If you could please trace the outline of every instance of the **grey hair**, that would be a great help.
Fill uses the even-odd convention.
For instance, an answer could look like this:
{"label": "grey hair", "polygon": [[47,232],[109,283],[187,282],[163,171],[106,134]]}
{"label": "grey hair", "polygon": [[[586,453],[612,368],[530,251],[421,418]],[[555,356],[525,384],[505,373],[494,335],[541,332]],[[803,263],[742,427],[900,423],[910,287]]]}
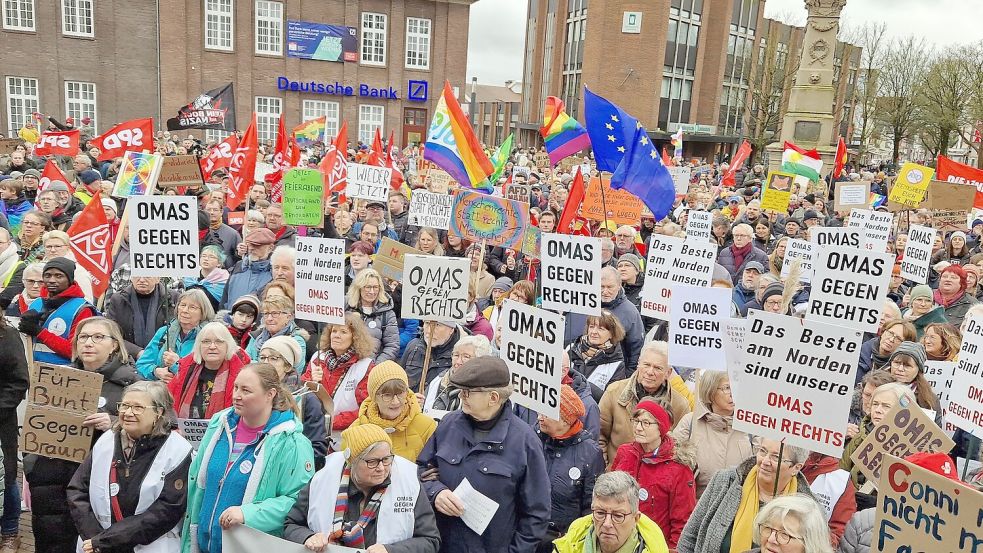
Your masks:
{"label": "grey hair", "polygon": [[668,361],[668,343],[664,341],[650,341],[643,346],[640,352],[639,356],[643,355],[649,352],[653,352],[662,356]]}
{"label": "grey hair", "polygon": [[635,228],[628,225],[622,225],[615,230],[619,231],[626,230],[631,231],[632,236],[634,239],[634,237],[637,233],[637,232]]}
{"label": "grey hair", "polygon": [[215,321],[207,323],[198,333],[193,348],[193,359],[195,363],[201,363],[203,358],[202,355],[202,342],[204,338],[213,337],[225,342],[227,347],[226,360],[230,360],[236,354],[239,349],[239,345],[231,335],[227,327],[224,323]]}
{"label": "grey hair", "polygon": [[896,402],[900,400],[903,396],[915,404],[916,398],[913,392],[909,386],[896,382],[891,382],[877,387],[871,395],[871,397],[886,392],[892,393]]}
{"label": "grey hair", "polygon": [[598,475],[594,485],[592,499],[603,498],[623,499],[627,500],[631,508],[632,514],[637,513],[639,508],[639,485],[635,479],[629,474],[623,471],[614,471]]}
{"label": "grey hair", "polygon": [[275,258],[284,256],[288,256],[292,265],[296,259],[296,251],[293,247],[285,245],[280,245],[275,248],[270,258],[271,264]]}
{"label": "grey hair", "polygon": [[600,277],[602,281],[606,277],[612,279],[616,279],[619,285],[621,284],[621,278],[619,273],[616,268],[610,266],[606,266],[602,268]]}
{"label": "grey hair", "polygon": [[697,385],[699,400],[705,407],[712,410],[713,397],[722,383],[729,381],[728,373],[724,371],[704,370],[701,375]]}
{"label": "grey hair", "polygon": [[26,266],[22,272],[22,281],[24,277],[25,278],[28,272],[43,274],[44,263],[35,262],[30,264]]}
{"label": "grey hair", "polygon": [[204,291],[198,288],[194,288],[186,291],[181,294],[175,304],[175,313],[176,311],[176,306],[186,299],[197,304],[201,311],[201,324],[211,321],[215,318],[215,311]]}
{"label": "grey hair", "polygon": [[357,455],[353,457],[350,461],[350,466],[354,466],[357,461],[361,460],[374,451],[379,447],[387,442],[382,441],[378,441],[371,444],[364,449]]}
{"label": "grey hair", "polygon": [[601,250],[614,250],[615,246],[614,241],[607,237],[600,238]]}
{"label": "grey hair", "polygon": [[[151,400],[153,408],[159,415],[151,429],[150,436],[168,436],[173,428],[176,427],[177,418],[174,408],[174,402],[173,397],[164,383],[159,381],[137,381],[125,388],[122,393],[121,399],[131,392],[141,392],[147,394]],[[121,429],[121,424],[117,418],[116,429]]]}
{"label": "grey hair", "polygon": [[265,217],[262,211],[254,209],[252,209],[247,212],[246,216],[246,220],[252,220],[257,221],[261,223],[265,223]]}
{"label": "grey hair", "polygon": [[890,311],[892,314],[894,319],[901,319],[902,315],[901,311],[897,304],[892,300],[886,298],[884,304],[884,311],[886,312]]}
{"label": "grey hair", "polygon": [[[803,448],[795,446],[785,443],[783,448],[781,449],[782,455],[781,454],[782,459],[790,461],[793,465],[805,463],[810,453],[809,451]],[[754,438],[753,442],[756,447],[760,447],[763,440],[768,438],[758,436]],[[778,443],[778,440],[769,440]]]}
{"label": "grey hair", "polygon": [[489,388],[489,391],[497,393],[500,399],[500,404],[504,404],[510,397],[514,391],[513,385],[511,383],[506,386],[494,388]]}
{"label": "grey hair", "polygon": [[474,347],[474,357],[479,357],[491,355],[491,346],[487,337],[480,334],[474,335],[462,336],[453,347],[454,352],[459,351],[460,348],[468,346]]}
{"label": "grey hair", "polygon": [[762,537],[760,531],[760,525],[780,520],[783,529],[785,520],[788,516],[792,516],[799,522],[799,533],[805,546],[804,550],[810,553],[833,553],[829,538],[829,529],[819,504],[813,498],[800,494],[781,496],[770,501],[761,508],[754,521],[753,528],[753,543],[762,543]]}

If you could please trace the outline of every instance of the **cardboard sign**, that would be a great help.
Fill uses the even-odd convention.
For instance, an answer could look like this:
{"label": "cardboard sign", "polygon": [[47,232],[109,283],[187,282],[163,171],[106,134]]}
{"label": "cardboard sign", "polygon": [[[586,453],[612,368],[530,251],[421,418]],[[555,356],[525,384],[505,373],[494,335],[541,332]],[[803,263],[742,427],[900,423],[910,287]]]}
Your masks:
{"label": "cardboard sign", "polygon": [[88,415],[96,413],[105,401],[101,396],[103,378],[100,374],[57,365],[39,364],[36,371],[31,374],[23,429],[20,438],[20,448],[26,453],[78,462],[83,462],[90,450],[93,434],[92,427],[83,427],[82,423]]}
{"label": "cardboard sign", "polygon": [[443,230],[447,230],[452,216],[453,195],[434,193],[423,190],[418,190],[413,193],[409,206],[408,217],[408,224],[421,227],[426,227]]}
{"label": "cardboard sign", "polygon": [[387,204],[392,172],[391,168],[348,162],[347,167],[347,182],[346,195],[351,198],[380,201]]}
{"label": "cardboard sign", "polygon": [[[610,177],[593,177],[589,181],[581,208],[582,217],[596,221],[605,221],[604,204],[607,208],[607,219],[619,225],[637,225],[641,217],[643,203],[636,196],[625,190],[615,190],[611,188]],[[601,191],[602,183],[604,188],[603,195]]]}
{"label": "cardboard sign", "polygon": [[183,186],[198,187],[202,186],[204,183],[200,165],[196,156],[192,155],[181,155],[179,156],[167,156],[163,157],[160,173],[157,180],[157,184],[160,188],[177,187]]}
{"label": "cardboard sign", "polygon": [[524,255],[536,259],[540,259],[541,255],[541,230],[537,227],[533,226],[529,226],[526,231],[523,242],[521,252]]}
{"label": "cardboard sign", "polygon": [[600,283],[601,271],[601,244],[598,238],[546,233],[542,238],[542,307],[546,309],[590,315],[601,315]]}
{"label": "cardboard sign", "polygon": [[768,174],[761,197],[761,209],[782,213],[787,213],[795,174],[772,171]]}
{"label": "cardboard sign", "polygon": [[983,392],[980,385],[983,365],[983,316],[976,316],[969,320],[963,338],[952,380],[952,384],[949,394],[949,409],[945,420],[978,438],[983,437]]}
{"label": "cardboard sign", "polygon": [[928,193],[926,198],[921,205],[922,208],[946,210],[968,210],[972,206],[976,196],[977,191],[975,187],[964,184],[946,182],[937,180],[932,180],[928,188]]}
{"label": "cardboard sign", "polygon": [[403,318],[430,321],[464,322],[468,306],[468,289],[470,273],[470,259],[463,258],[417,255],[405,255],[404,260],[404,272],[401,314]]}
{"label": "cardboard sign", "polygon": [[426,255],[421,251],[391,239],[387,237],[383,237],[378,250],[374,257],[372,267],[378,271],[384,278],[401,281],[403,277],[404,256],[408,254],[419,255]]}
{"label": "cardboard sign", "polygon": [[505,186],[505,197],[510,200],[527,203],[530,203],[532,185],[526,184],[519,184],[513,183]]}
{"label": "cardboard sign", "polygon": [[139,152],[126,152],[122,160],[112,194],[116,197],[127,197],[151,194],[156,186],[162,166],[162,155]]}
{"label": "cardboard sign", "polygon": [[932,249],[936,234],[936,230],[922,225],[912,225],[908,231],[908,237],[900,264],[900,273],[903,278],[921,284],[926,283],[929,273],[929,267],[932,254]]}
{"label": "cardboard sign", "polygon": [[129,234],[131,277],[158,277],[162,276],[199,278],[200,274],[198,224],[198,211],[195,198],[186,196],[133,196],[126,207],[132,210],[129,220]]}
{"label": "cardboard sign", "polygon": [[744,367],[735,396],[736,407],[733,428],[832,456],[840,457],[846,440],[846,429],[863,333],[840,326],[750,309],[743,363]]}
{"label": "cardboard sign", "polygon": [[854,208],[866,208],[869,200],[870,186],[871,182],[861,182],[857,183],[849,182],[838,182],[834,192],[834,210],[838,212],[847,212]]}
{"label": "cardboard sign", "polygon": [[960,482],[954,481],[889,454],[885,460],[881,475],[873,528],[870,538],[871,552],[966,552],[978,551],[983,540],[980,517],[983,512],[983,494]]}
{"label": "cardboard sign", "polygon": [[932,210],[932,225],[939,231],[945,233],[953,231],[966,229],[964,223],[967,217],[967,210],[964,209],[960,210]]}
{"label": "cardboard sign", "polygon": [[863,241],[860,230],[856,228],[834,227],[817,227],[810,228],[810,240],[814,245],[814,249],[820,247],[831,246],[857,248],[861,248]]}
{"label": "cardboard sign", "polygon": [[792,267],[794,260],[799,262],[801,271],[799,279],[802,282],[810,282],[814,271],[813,262],[816,250],[813,243],[802,239],[791,239],[787,242],[781,274],[782,279],[787,278]]}
{"label": "cardboard sign", "polygon": [[692,210],[687,213],[686,239],[701,240],[711,240],[711,230],[713,215],[710,211]]}
{"label": "cardboard sign", "polygon": [[560,420],[560,387],[563,374],[562,365],[564,327],[565,321],[564,316],[506,299],[500,316],[501,332],[501,356],[509,367],[515,393],[510,397],[515,402],[554,420]]}
{"label": "cardboard sign", "polygon": [[910,162],[906,162],[902,166],[889,193],[889,200],[910,208],[915,208],[919,206],[924,198],[929,184],[935,172],[935,169]]}
{"label": "cardboard sign", "polygon": [[332,324],[344,324],[345,306],[345,280],[344,276],[345,240],[297,236],[296,241],[295,286],[296,290],[295,313],[299,318]]}
{"label": "cardboard sign", "polygon": [[539,168],[546,168],[551,165],[550,160],[548,153],[544,152],[537,152],[533,157],[535,165]]}
{"label": "cardboard sign", "polygon": [[24,144],[24,140],[17,138],[7,138],[3,139],[0,139],[0,155],[8,155],[12,153],[16,150],[18,146]]}
{"label": "cardboard sign", "polygon": [[909,401],[907,397],[902,397],[874,428],[853,452],[851,459],[855,465],[868,480],[876,485],[880,481],[882,464],[887,454],[905,457],[918,452],[949,452],[955,444],[918,405]]}
{"label": "cardboard sign", "polygon": [[839,325],[865,332],[877,332],[893,268],[894,258],[892,254],[840,247],[820,247],[817,255],[814,278],[805,319]]}
{"label": "cardboard sign", "polygon": [[950,361],[927,361],[924,374],[933,391],[939,399],[943,421],[943,426],[942,430],[951,438],[957,428],[951,423],[946,420],[950,401],[949,397],[957,363]]}
{"label": "cardboard sign", "polygon": [[32,404],[85,415],[97,412],[100,401],[103,378],[101,374],[65,366],[40,363],[36,372],[31,374],[29,391],[27,401]]}
{"label": "cardboard sign", "polygon": [[529,226],[529,208],[528,204],[471,191],[460,190],[455,193],[452,209],[453,217],[448,231],[464,239],[515,250],[520,249],[526,228]]}
{"label": "cardboard sign", "polygon": [[675,286],[671,298],[671,315],[669,329],[669,363],[674,366],[685,367],[696,367],[709,370],[727,370],[727,362],[723,342],[723,332],[722,323],[730,313],[732,298],[732,290],[723,288],[707,288],[687,286]]}
{"label": "cardboard sign", "polygon": [[688,192],[691,178],[692,170],[690,167],[671,166],[673,167],[667,167],[673,180],[676,195],[686,195]]}
{"label": "cardboard sign", "polygon": [[292,168],[283,176],[283,200],[282,204],[284,223],[288,225],[303,226],[320,226],[323,221],[323,209],[322,205],[323,193],[323,178],[320,170],[312,169]]}
{"label": "cardboard sign", "polygon": [[177,419],[179,432],[191,445],[194,451],[197,451],[208,427],[209,419]]}
{"label": "cardboard sign", "polygon": [[427,190],[434,193],[447,194],[453,179],[447,172],[435,167],[432,167],[427,171],[424,185]]}
{"label": "cardboard sign", "polygon": [[691,240],[657,234],[652,234],[647,252],[644,281],[641,296],[641,314],[669,321],[671,289],[677,285],[682,285],[708,288],[712,280],[712,273],[717,253],[717,245],[707,241]]}
{"label": "cardboard sign", "polygon": [[513,182],[518,183],[524,183],[529,178],[532,173],[531,168],[517,165],[513,167],[512,172]]}

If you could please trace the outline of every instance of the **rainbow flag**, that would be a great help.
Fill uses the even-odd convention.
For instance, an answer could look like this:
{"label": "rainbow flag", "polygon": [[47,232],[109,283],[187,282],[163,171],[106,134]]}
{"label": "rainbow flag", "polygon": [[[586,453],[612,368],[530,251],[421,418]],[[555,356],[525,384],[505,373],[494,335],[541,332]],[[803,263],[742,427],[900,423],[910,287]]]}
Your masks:
{"label": "rainbow flag", "polygon": [[466,188],[475,188],[488,192],[492,191],[479,185],[487,183],[486,179],[494,172],[494,167],[478,141],[467,118],[464,114],[458,101],[454,96],[449,82],[445,80],[445,85],[429,128],[425,147],[424,158],[434,163],[447,172],[456,181]]}
{"label": "rainbow flag", "polygon": [[888,197],[871,192],[869,195],[869,208],[874,209],[887,205],[887,198]]}
{"label": "rainbow flag", "polygon": [[681,127],[675,133],[671,135],[671,143],[674,148],[674,152],[673,157],[676,159],[681,159],[683,155],[683,132]]}
{"label": "rainbow flag", "polygon": [[306,121],[295,127],[292,132],[298,145],[302,147],[306,147],[316,142],[324,142],[324,137],[326,125],[326,116],[317,118]]}
{"label": "rainbow flag", "polygon": [[590,140],[586,130],[577,120],[569,116],[565,111],[565,103],[560,99],[550,95],[546,100],[544,116],[544,124],[540,129],[540,133],[544,138],[546,148],[550,158],[550,162],[555,165],[565,158],[591,146]]}

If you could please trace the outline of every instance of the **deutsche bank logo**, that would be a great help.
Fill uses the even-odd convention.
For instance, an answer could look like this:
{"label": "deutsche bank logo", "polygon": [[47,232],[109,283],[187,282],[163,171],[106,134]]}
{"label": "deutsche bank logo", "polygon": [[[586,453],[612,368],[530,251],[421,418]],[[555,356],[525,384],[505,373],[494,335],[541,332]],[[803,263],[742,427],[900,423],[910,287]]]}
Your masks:
{"label": "deutsche bank logo", "polygon": [[424,102],[428,100],[428,82],[423,80],[409,80],[408,83],[407,99],[413,101]]}

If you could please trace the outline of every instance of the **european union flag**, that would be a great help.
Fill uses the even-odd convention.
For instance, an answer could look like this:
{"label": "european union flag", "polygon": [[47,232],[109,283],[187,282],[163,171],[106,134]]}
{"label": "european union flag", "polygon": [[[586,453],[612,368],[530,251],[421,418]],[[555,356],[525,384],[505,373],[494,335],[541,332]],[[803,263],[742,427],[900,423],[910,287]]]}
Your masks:
{"label": "european union flag", "polygon": [[614,172],[625,155],[627,147],[626,143],[633,133],[637,125],[637,121],[617,106],[605,99],[593,93],[585,85],[585,111],[586,127],[592,146],[598,171]]}
{"label": "european union flag", "polygon": [[665,218],[671,210],[675,199],[675,190],[673,180],[668,170],[663,164],[660,155],[651,142],[646,131],[641,125],[636,123],[630,137],[626,142],[624,156],[611,178],[611,188],[616,189],[625,189],[643,201],[653,214],[656,221]]}

